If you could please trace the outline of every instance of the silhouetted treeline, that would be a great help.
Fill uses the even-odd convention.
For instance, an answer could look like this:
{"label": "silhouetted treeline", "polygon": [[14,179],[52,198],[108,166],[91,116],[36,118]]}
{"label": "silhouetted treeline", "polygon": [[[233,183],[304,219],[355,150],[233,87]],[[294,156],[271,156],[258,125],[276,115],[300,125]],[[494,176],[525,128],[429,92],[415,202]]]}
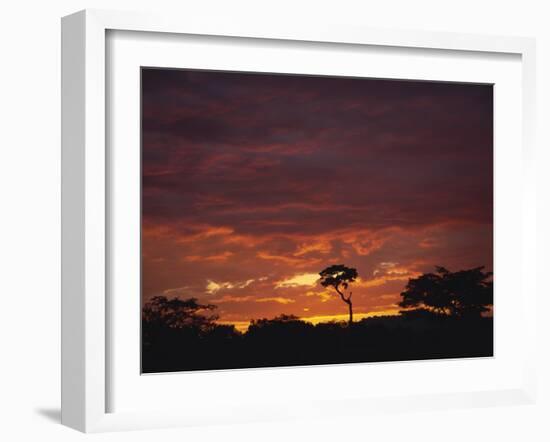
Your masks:
{"label": "silhouetted treeline", "polygon": [[216,305],[201,304],[194,298],[184,300],[157,296],[144,305],[142,312],[142,369],[144,373],[195,370],[307,365],[360,362],[395,361],[446,358],[480,357],[493,355],[493,317],[486,314],[491,310],[493,299],[492,273],[483,271],[483,266],[453,273],[442,267],[436,267],[436,273],[427,273],[410,280],[401,294],[402,300],[399,304],[404,309],[400,315],[368,318],[352,323],[351,292],[346,298],[339,290],[355,280],[357,272],[342,265],[335,265],[320,272],[322,285],[332,285],[349,306],[349,321],[312,324],[291,315],[281,315],[273,319],[252,320],[246,333],[239,333],[234,326],[217,324]]}
{"label": "silhouetted treeline", "polygon": [[204,328],[196,327],[171,328],[143,321],[143,334],[142,371],[146,373],[175,371],[325,364],[343,363],[493,356],[493,319],[481,317],[463,319],[437,314],[421,308],[398,316],[373,317],[361,320],[350,325],[346,322],[331,322],[314,325],[292,316],[280,316],[276,318],[253,321],[246,333],[238,333],[233,326],[208,324]]}

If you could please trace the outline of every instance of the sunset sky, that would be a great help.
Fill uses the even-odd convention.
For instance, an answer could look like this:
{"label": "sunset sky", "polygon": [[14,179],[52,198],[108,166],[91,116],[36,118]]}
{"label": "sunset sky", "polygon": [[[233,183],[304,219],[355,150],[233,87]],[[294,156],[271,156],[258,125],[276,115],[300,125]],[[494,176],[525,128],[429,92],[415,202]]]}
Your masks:
{"label": "sunset sky", "polygon": [[493,86],[484,85],[174,70],[142,69],[142,186],[142,301],[156,295],[197,297],[200,302],[217,304],[221,322],[235,323],[242,330],[251,318],[271,318],[281,313],[292,314],[313,321],[347,318],[347,307],[334,292],[317,283],[319,271],[332,264],[344,264],[357,269],[360,279],[353,285],[354,317],[398,312],[399,295],[409,279],[440,265],[453,271],[482,265],[492,271],[493,235],[492,164]]}

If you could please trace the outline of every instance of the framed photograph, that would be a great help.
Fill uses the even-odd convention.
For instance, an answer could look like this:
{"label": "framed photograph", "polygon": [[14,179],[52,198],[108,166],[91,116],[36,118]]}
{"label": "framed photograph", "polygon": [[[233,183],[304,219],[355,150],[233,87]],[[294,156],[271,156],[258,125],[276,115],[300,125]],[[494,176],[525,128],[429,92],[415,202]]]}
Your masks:
{"label": "framed photograph", "polygon": [[533,148],[534,82],[534,40],[520,38],[306,26],[299,28],[205,21],[102,11],[85,11],[63,18],[62,351],[62,422],[85,432],[334,415],[335,404],[342,414],[532,402],[535,396],[534,325],[525,312],[536,303],[536,286],[526,272],[535,265]]}

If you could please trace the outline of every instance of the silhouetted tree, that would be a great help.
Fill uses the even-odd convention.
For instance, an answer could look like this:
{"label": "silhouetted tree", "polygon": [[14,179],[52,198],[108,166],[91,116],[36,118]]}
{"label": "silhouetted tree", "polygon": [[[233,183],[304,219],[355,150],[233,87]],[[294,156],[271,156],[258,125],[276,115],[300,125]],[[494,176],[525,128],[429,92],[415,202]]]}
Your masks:
{"label": "silhouetted tree", "polygon": [[219,317],[216,315],[206,315],[202,313],[214,310],[217,306],[210,304],[200,304],[196,298],[191,298],[183,300],[177,297],[170,299],[164,296],[155,296],[142,307],[142,321],[143,337],[145,342],[150,341],[154,336],[164,331],[175,330],[185,330],[192,333],[197,334],[205,333],[210,331],[216,326],[215,322]]}
{"label": "silhouetted tree", "polygon": [[401,295],[403,300],[398,305],[404,308],[419,307],[419,309],[427,310],[437,314],[455,317],[479,317],[482,313],[490,310],[489,306],[493,305],[493,289],[492,272],[484,272],[482,267],[478,267],[467,270],[452,272],[443,267],[436,267],[436,273],[427,273],[410,280]]}
{"label": "silhouetted tree", "polygon": [[319,273],[321,278],[320,282],[323,287],[333,287],[338,294],[339,294],[342,301],[348,305],[349,313],[349,324],[351,325],[353,321],[353,314],[351,296],[352,298],[352,292],[350,291],[347,297],[342,290],[348,289],[350,283],[354,282],[358,275],[357,270],[353,268],[349,268],[341,264],[339,265],[333,265],[326,268]]}

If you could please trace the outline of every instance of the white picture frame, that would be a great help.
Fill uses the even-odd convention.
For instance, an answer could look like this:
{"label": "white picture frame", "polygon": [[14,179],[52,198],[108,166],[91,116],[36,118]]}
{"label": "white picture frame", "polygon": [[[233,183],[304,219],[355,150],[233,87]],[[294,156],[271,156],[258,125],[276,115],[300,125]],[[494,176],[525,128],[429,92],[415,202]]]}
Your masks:
{"label": "white picture frame", "polygon": [[[149,14],[88,10],[62,18],[62,344],[62,424],[86,432],[207,424],[211,422],[246,422],[255,420],[334,415],[334,398],[314,402],[309,410],[297,407],[291,411],[277,403],[270,407],[251,403],[244,398],[238,400],[232,415],[198,413],[192,416],[178,409],[122,412],[109,412],[108,395],[112,387],[108,374],[112,357],[108,338],[108,328],[111,321],[106,289],[108,283],[107,256],[110,231],[105,227],[110,208],[106,148],[107,93],[106,74],[107,52],[106,37],[108,31],[137,31],[185,35],[198,35],[342,44],[474,52],[480,56],[487,53],[514,54],[521,57],[521,99],[522,103],[521,140],[521,224],[515,234],[521,235],[521,250],[519,258],[522,270],[517,277],[522,291],[522,305],[535,305],[536,288],[534,280],[525,277],[527,269],[535,267],[535,178],[533,173],[534,149],[535,65],[535,41],[528,38],[365,29],[309,24],[300,27],[280,24],[239,22],[221,23],[195,17],[162,17]],[[521,362],[523,368],[521,385],[507,388],[456,393],[434,392],[425,395],[340,398],[337,405],[341,413],[363,414],[375,410],[397,411],[407,409],[446,408],[533,402],[536,396],[534,339],[526,339]],[[523,317],[524,338],[534,337],[535,323]],[[219,375],[227,379],[244,375],[227,372]],[[497,244],[495,253],[505,253]],[[262,380],[270,374],[264,370]]]}

